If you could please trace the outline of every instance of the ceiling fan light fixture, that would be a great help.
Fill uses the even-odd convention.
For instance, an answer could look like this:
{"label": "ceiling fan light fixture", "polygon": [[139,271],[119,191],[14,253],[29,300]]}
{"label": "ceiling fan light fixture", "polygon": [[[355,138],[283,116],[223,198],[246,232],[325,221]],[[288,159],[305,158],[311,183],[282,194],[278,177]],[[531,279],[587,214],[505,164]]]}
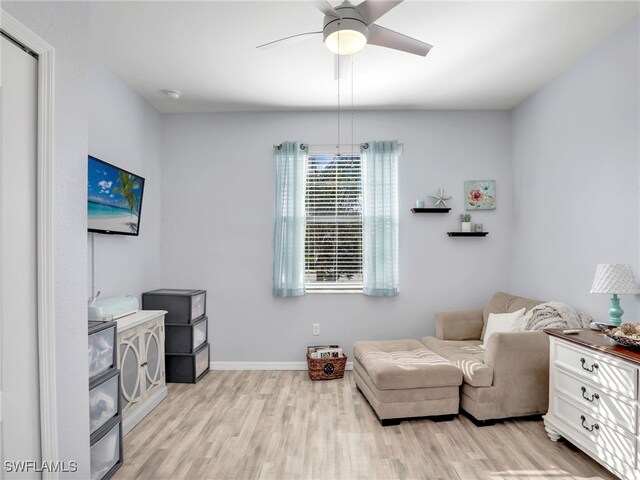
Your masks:
{"label": "ceiling fan light fixture", "polygon": [[349,55],[357,53],[365,47],[367,43],[367,37],[361,32],[353,30],[340,30],[329,35],[325,40],[325,44],[330,51],[339,55]]}
{"label": "ceiling fan light fixture", "polygon": [[356,53],[364,48],[367,43],[369,30],[367,25],[359,19],[351,18],[343,18],[339,19],[333,19],[326,23],[323,31],[324,41],[328,49],[335,54],[342,55],[350,55]]}

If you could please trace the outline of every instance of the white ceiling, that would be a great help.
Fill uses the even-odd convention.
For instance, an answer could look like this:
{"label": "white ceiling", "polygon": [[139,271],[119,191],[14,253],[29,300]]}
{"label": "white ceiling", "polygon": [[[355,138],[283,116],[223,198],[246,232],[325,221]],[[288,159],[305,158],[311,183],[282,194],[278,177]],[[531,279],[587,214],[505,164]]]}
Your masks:
{"label": "white ceiling", "polygon": [[[322,30],[323,14],[304,1],[208,2],[91,2],[91,51],[109,68],[161,112],[198,112],[336,109],[338,84],[334,79],[334,57],[322,43],[321,36],[268,49],[255,49],[257,45],[297,33]],[[511,109],[640,12],[640,2],[595,2],[561,1],[509,2],[405,1],[378,20],[378,24],[435,45],[426,58],[375,46],[368,46],[353,57],[354,109]],[[351,81],[340,81],[341,104],[351,106]],[[163,96],[163,89],[180,89],[184,95],[179,102]]]}

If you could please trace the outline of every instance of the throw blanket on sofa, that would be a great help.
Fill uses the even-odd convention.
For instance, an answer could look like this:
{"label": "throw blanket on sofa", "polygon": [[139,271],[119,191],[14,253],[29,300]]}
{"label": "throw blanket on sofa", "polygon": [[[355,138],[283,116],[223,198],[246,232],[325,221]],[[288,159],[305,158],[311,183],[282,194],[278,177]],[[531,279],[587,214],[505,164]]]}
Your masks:
{"label": "throw blanket on sofa", "polygon": [[512,331],[521,331],[540,330],[549,328],[560,329],[573,329],[588,328],[593,319],[589,314],[582,312],[578,312],[562,302],[546,302],[538,305],[534,307],[522,317],[516,321],[513,327]]}

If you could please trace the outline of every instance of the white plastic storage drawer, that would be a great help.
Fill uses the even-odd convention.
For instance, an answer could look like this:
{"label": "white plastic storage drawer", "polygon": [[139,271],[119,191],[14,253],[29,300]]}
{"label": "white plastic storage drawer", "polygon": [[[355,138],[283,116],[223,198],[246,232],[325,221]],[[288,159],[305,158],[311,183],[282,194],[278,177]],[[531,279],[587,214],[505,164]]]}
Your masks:
{"label": "white plastic storage drawer", "polygon": [[121,424],[118,422],[101,438],[94,443],[90,448],[90,458],[91,480],[100,480],[114,467],[121,462],[121,455],[122,451],[120,443],[120,432]]}
{"label": "white plastic storage drawer", "polygon": [[195,365],[196,363],[195,374],[196,378],[200,377],[209,367],[209,348],[207,345],[205,349],[204,347],[200,352],[196,354]]}
{"label": "white plastic storage drawer", "polygon": [[[116,360],[114,347],[116,334],[116,322],[110,322],[106,329],[98,326],[99,331],[92,333],[92,327],[90,326],[88,341],[89,378],[94,377],[110,369],[116,367]],[[101,322],[90,322],[90,324],[96,324]]]}
{"label": "white plastic storage drawer", "polygon": [[193,353],[167,353],[165,358],[166,372],[166,378],[168,383],[197,383],[209,370],[209,343],[204,343]]}
{"label": "white plastic storage drawer", "polygon": [[206,294],[203,293],[196,295],[192,298],[192,303],[191,318],[192,322],[193,320],[202,316],[205,314],[205,300]]}
{"label": "white plastic storage drawer", "polygon": [[207,342],[207,324],[208,320],[206,316],[202,316],[193,322],[177,324],[165,323],[165,353],[194,353],[202,345]]}
{"label": "white plastic storage drawer", "polygon": [[207,320],[194,325],[193,339],[193,343],[192,347],[193,351],[198,350],[196,349],[207,341]]}
{"label": "white plastic storage drawer", "polygon": [[142,293],[142,302],[144,310],[163,310],[167,312],[165,316],[165,322],[169,324],[185,324],[190,323],[206,314],[206,290],[176,289],[160,289]]}
{"label": "white plastic storage drawer", "polygon": [[117,373],[100,384],[90,387],[89,395],[90,417],[90,433],[92,434],[118,414],[119,388],[119,374]]}

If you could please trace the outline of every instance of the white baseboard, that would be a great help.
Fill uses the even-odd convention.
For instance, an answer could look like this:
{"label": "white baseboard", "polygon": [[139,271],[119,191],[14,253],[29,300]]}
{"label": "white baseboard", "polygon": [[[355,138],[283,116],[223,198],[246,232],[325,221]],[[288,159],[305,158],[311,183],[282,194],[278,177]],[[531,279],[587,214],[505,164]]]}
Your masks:
{"label": "white baseboard", "polygon": [[[307,370],[307,362],[230,362],[218,361],[216,362],[210,362],[210,370],[272,370],[295,371],[302,371]],[[353,362],[347,362],[345,368],[347,370],[353,370]]]}

